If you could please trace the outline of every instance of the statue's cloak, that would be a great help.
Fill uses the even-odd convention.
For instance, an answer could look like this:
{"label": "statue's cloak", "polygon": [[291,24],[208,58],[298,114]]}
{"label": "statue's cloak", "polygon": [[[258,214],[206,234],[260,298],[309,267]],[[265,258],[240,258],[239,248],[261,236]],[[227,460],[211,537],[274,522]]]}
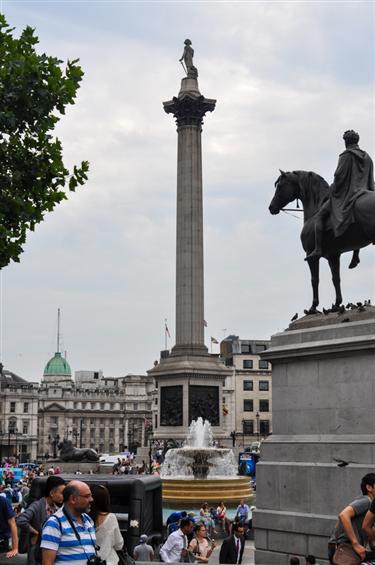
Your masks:
{"label": "statue's cloak", "polygon": [[353,146],[345,150],[339,157],[338,165],[334,175],[334,181],[330,188],[331,217],[332,225],[335,237],[342,235],[355,220],[354,213],[354,206],[357,199],[369,190],[374,190],[374,179],[373,164],[372,160],[368,154],[357,146]]}

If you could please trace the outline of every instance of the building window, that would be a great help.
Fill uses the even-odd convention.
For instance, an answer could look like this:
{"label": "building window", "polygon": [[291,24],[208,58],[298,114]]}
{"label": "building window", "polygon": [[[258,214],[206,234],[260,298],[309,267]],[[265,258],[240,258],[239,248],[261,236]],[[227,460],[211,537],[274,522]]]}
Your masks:
{"label": "building window", "polygon": [[269,435],[270,433],[270,421],[268,420],[260,420],[260,435],[265,436]]}
{"label": "building window", "polygon": [[256,344],[255,349],[256,352],[258,353],[263,351],[267,349],[267,346],[263,344]]}
{"label": "building window", "polygon": [[243,434],[246,435],[253,435],[254,433],[254,425],[253,420],[243,420]]}
{"label": "building window", "polygon": [[259,411],[262,412],[269,412],[269,400],[259,400]]}
{"label": "building window", "polygon": [[243,410],[246,411],[253,411],[253,400],[251,399],[245,399],[243,402]]}
{"label": "building window", "polygon": [[263,381],[259,381],[259,391],[269,391],[269,381],[265,381],[261,380]]}
{"label": "building window", "polygon": [[11,433],[15,433],[16,431],[16,422],[17,424],[16,418],[11,418],[9,419],[8,428],[8,432]]}
{"label": "building window", "polygon": [[27,421],[23,421],[23,426],[22,431],[23,429],[22,433],[25,435],[28,435],[29,433],[29,422]]}
{"label": "building window", "polygon": [[16,403],[14,402],[10,402],[10,411],[11,413],[15,413],[16,409]]}
{"label": "building window", "polygon": [[253,367],[253,360],[243,360],[243,368],[246,369],[252,369]]}
{"label": "building window", "polygon": [[268,361],[263,360],[259,360],[259,369],[264,369],[262,370],[266,369],[266,371],[269,367],[269,365]]}
{"label": "building window", "polygon": [[138,410],[138,403],[134,403],[133,406],[133,410],[136,411]]}
{"label": "building window", "polygon": [[23,412],[26,413],[30,412],[29,411],[29,404],[28,402],[24,402],[23,408]]}
{"label": "building window", "polygon": [[244,380],[243,383],[243,390],[246,391],[253,391],[253,381],[251,380]]}
{"label": "building window", "polygon": [[245,343],[241,343],[241,353],[249,353],[251,352],[250,345]]}

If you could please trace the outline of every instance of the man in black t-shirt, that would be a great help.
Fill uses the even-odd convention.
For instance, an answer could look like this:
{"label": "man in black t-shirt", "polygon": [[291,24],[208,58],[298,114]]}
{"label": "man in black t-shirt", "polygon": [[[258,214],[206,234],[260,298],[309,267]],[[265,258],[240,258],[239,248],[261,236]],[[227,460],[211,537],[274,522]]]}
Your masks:
{"label": "man in black t-shirt", "polygon": [[374,527],[375,519],[375,497],[371,503],[368,512],[367,512],[363,521],[362,528],[366,535],[367,535],[370,547],[375,548],[375,531]]}
{"label": "man in black t-shirt", "polygon": [[375,499],[375,473],[369,473],[362,478],[361,485],[362,496],[358,497],[354,500],[345,508],[339,513],[339,520],[336,531],[336,538],[337,548],[332,562],[339,565],[345,558],[358,556],[363,560],[366,555],[366,548],[368,535],[363,528],[363,521],[372,501]]}

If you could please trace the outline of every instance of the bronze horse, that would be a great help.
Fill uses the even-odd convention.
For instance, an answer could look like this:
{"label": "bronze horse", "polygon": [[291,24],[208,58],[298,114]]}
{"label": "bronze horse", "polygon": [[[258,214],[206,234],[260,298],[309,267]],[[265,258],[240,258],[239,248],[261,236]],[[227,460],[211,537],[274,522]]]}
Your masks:
{"label": "bronze horse", "polygon": [[[315,215],[329,197],[329,185],[322,177],[313,172],[300,171],[286,172],[282,172],[275,183],[276,190],[269,207],[271,214],[277,214],[288,204],[298,198],[303,203],[304,219],[304,224],[300,235],[303,248],[307,255],[315,248]],[[345,252],[356,250],[375,242],[375,192],[367,191],[355,202],[354,211],[355,221],[342,236],[335,238],[329,220],[326,222],[323,239],[323,257],[328,260],[332,275],[332,280],[335,288],[336,296],[333,309],[337,310],[342,302],[340,279],[340,255]],[[319,257],[306,258],[310,269],[313,294],[313,300],[311,308],[305,311],[306,314],[316,314],[319,301]]]}

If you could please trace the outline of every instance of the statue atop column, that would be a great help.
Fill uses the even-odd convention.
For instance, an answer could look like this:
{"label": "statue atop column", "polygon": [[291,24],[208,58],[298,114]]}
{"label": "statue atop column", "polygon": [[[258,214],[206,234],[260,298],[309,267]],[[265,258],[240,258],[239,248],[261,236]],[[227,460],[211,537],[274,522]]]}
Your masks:
{"label": "statue atop column", "polygon": [[196,79],[198,76],[198,70],[193,64],[194,49],[191,47],[192,43],[190,39],[186,39],[184,42],[184,50],[182,55],[179,61],[182,65],[186,73],[188,78],[192,78]]}

